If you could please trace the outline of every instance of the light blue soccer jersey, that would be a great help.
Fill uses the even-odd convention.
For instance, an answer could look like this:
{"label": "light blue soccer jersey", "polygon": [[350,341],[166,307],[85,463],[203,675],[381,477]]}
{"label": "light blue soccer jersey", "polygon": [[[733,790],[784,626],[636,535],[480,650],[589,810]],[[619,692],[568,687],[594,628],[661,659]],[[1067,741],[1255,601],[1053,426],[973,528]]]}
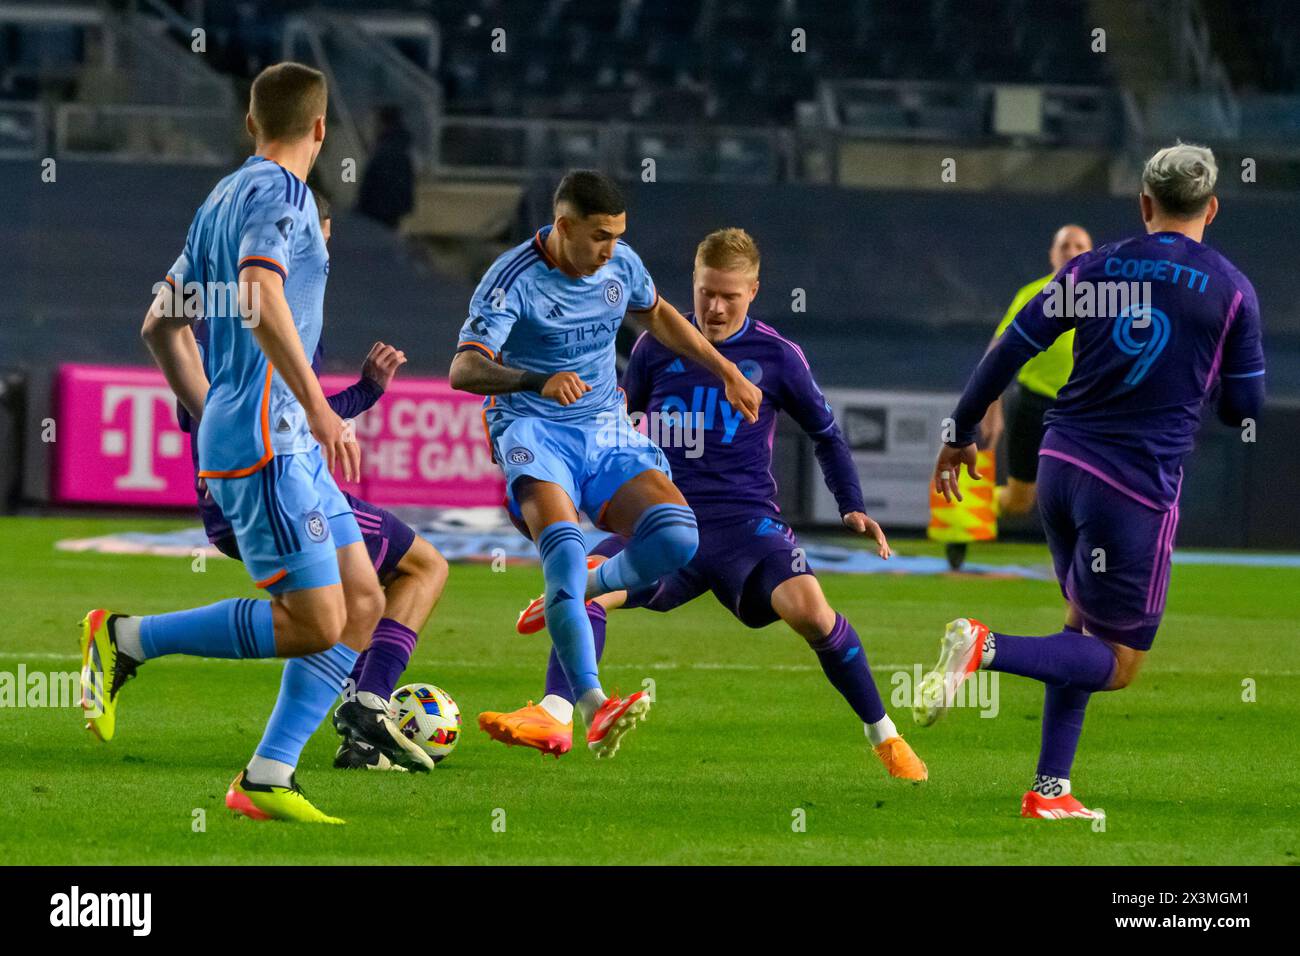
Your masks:
{"label": "light blue soccer jersey", "polygon": [[208,320],[209,342],[203,359],[210,386],[198,433],[199,475],[206,477],[237,477],[258,471],[275,455],[305,452],[317,447],[300,403],[272,367],[250,329],[241,320],[236,306],[239,271],[254,265],[276,271],[284,278],[286,298],[306,356],[313,356],[321,333],[324,292],[330,260],[308,186],[274,161],[254,156],[219,182],[196,213],[183,251],[167,274],[167,282],[203,299],[200,314]]}
{"label": "light blue soccer jersey", "polygon": [[624,404],[617,386],[615,339],[625,311],[649,311],[658,300],[654,283],[638,255],[620,239],[610,260],[591,276],[575,277],[565,273],[550,257],[544,244],[552,226],[545,226],[529,241],[502,254],[483,277],[471,300],[468,317],[460,332],[458,350],[475,349],[507,366],[542,373],[574,371],[592,388],[576,402],[565,407],[532,391],[493,396],[485,402],[488,426],[494,438],[511,422],[526,416],[571,423],[597,420],[596,415]]}

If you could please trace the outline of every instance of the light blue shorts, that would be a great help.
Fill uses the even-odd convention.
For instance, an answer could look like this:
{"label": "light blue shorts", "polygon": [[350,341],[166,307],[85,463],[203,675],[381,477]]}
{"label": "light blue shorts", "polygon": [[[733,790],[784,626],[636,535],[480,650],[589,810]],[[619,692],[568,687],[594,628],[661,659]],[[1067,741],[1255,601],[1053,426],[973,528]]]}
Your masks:
{"label": "light blue shorts", "polygon": [[663,453],[649,438],[635,430],[622,411],[596,423],[571,424],[530,417],[516,418],[492,428],[493,451],[505,474],[508,507],[514,517],[523,520],[515,493],[515,483],[521,476],[554,483],[565,489],[576,509],[588,516],[597,527],[603,527],[603,512],[610,499],[626,481],[648,470],[656,470],[671,478],[671,469]]}
{"label": "light blue shorts", "polygon": [[341,583],[335,549],[363,540],[352,509],[326,467],[319,447],[309,452],[275,456],[264,467],[250,475],[237,478],[207,478],[207,484],[216,503],[232,526],[242,559],[256,585],[274,594]]}

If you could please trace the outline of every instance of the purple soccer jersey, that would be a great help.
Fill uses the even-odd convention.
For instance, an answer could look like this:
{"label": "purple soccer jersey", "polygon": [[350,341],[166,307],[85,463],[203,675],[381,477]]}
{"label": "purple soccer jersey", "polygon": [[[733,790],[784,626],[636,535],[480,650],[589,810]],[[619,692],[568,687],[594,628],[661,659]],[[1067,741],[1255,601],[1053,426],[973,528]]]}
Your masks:
{"label": "purple soccer jersey", "polygon": [[[1180,233],[1153,233],[1108,244],[1074,258],[1044,290],[1027,303],[974,374],[954,414],[957,445],[973,440],[980,417],[1020,363],[1075,327],[1074,370],[1045,419],[1046,431],[1040,454],[1069,462],[1149,507],[1164,511],[1176,503],[1182,478],[1182,462],[1193,447],[1204,403],[1222,379],[1226,387],[1245,380],[1262,380],[1264,369],[1259,308],[1254,289],[1244,275],[1215,250]],[[1070,290],[1119,283],[1150,283],[1150,301],[1107,316],[1075,317],[1072,309],[1051,308],[1054,284],[1058,302],[1071,299]]]}
{"label": "purple soccer jersey", "polygon": [[[972,442],[984,411],[1025,361],[1069,327],[1076,328],[1073,372],[1047,416],[1040,475],[1040,508],[1061,591],[1082,614],[1086,631],[1143,651],[1150,648],[1164,610],[1177,523],[1183,459],[1192,448],[1204,404],[1220,383],[1219,417],[1232,425],[1259,413],[1264,369],[1258,302],[1249,281],[1219,253],[1179,233],[1156,233],[1109,244],[1075,258],[1015,317],[1008,331],[980,362],[954,412],[956,446]],[[1149,283],[1149,294],[1108,298],[1120,308],[1097,309],[1107,282]],[[1092,308],[1082,308],[1089,289],[1093,295]],[[1099,553],[1107,559],[1101,569],[1095,563]]]}
{"label": "purple soccer jersey", "polygon": [[[695,512],[700,523],[779,513],[775,500],[777,486],[770,467],[777,414],[785,410],[815,442],[818,461],[843,514],[863,510],[862,493],[847,444],[800,348],[768,325],[748,316],[740,329],[728,339],[713,344],[722,355],[733,362],[764,393],[757,423],[748,425],[740,411],[732,408],[717,377],[702,367],[677,355],[646,333],[634,345],[622,382],[630,412],[647,412],[652,433],[672,466],[672,479]],[[677,415],[692,416],[680,421],[701,426],[702,447],[694,450],[675,438],[686,431],[673,426]]]}

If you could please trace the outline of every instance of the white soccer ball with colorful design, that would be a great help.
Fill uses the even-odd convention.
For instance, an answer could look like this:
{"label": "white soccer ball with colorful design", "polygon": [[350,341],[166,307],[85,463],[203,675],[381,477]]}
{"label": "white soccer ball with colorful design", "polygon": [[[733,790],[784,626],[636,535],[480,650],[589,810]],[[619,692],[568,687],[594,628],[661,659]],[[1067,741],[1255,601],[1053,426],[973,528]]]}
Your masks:
{"label": "white soccer ball with colorful design", "polygon": [[447,757],[455,748],[461,733],[461,714],[455,701],[442,688],[426,683],[410,683],[397,688],[389,701],[395,713],[395,722],[400,731],[427,752],[436,763]]}

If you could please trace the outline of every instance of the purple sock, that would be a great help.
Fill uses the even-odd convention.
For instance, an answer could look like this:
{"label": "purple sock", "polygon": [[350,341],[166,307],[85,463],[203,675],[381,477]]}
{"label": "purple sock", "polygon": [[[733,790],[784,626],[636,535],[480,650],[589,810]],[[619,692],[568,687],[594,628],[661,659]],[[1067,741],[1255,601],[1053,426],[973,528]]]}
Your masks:
{"label": "purple sock", "polygon": [[387,700],[391,695],[398,681],[408,665],[417,641],[417,634],[405,625],[385,617],[378,624],[373,634],[370,646],[360,654],[350,676],[357,692],[369,692]]}
{"label": "purple sock", "polygon": [[1026,637],[993,633],[994,657],[988,669],[1032,678],[1050,685],[1065,686],[1089,692],[1105,689],[1116,666],[1115,655],[1100,638],[1071,631],[1064,631],[1045,637]]}
{"label": "purple sock", "polygon": [[817,642],[810,642],[829,681],[843,695],[860,719],[867,724],[875,723],[885,717],[885,708],[876,686],[861,642],[854,629],[844,617],[837,613],[831,633]]}
{"label": "purple sock", "polygon": [[1043,713],[1041,745],[1037,773],[1046,776],[1069,778],[1084,720],[1085,712],[1091,693],[1075,687],[1047,685]]}
{"label": "purple sock", "polygon": [[[553,647],[548,662],[544,696],[553,695],[563,698],[571,703],[576,703],[576,698]],[[606,638],[607,611],[599,603],[589,603],[585,608],[592,627],[597,663],[601,658]]]}

